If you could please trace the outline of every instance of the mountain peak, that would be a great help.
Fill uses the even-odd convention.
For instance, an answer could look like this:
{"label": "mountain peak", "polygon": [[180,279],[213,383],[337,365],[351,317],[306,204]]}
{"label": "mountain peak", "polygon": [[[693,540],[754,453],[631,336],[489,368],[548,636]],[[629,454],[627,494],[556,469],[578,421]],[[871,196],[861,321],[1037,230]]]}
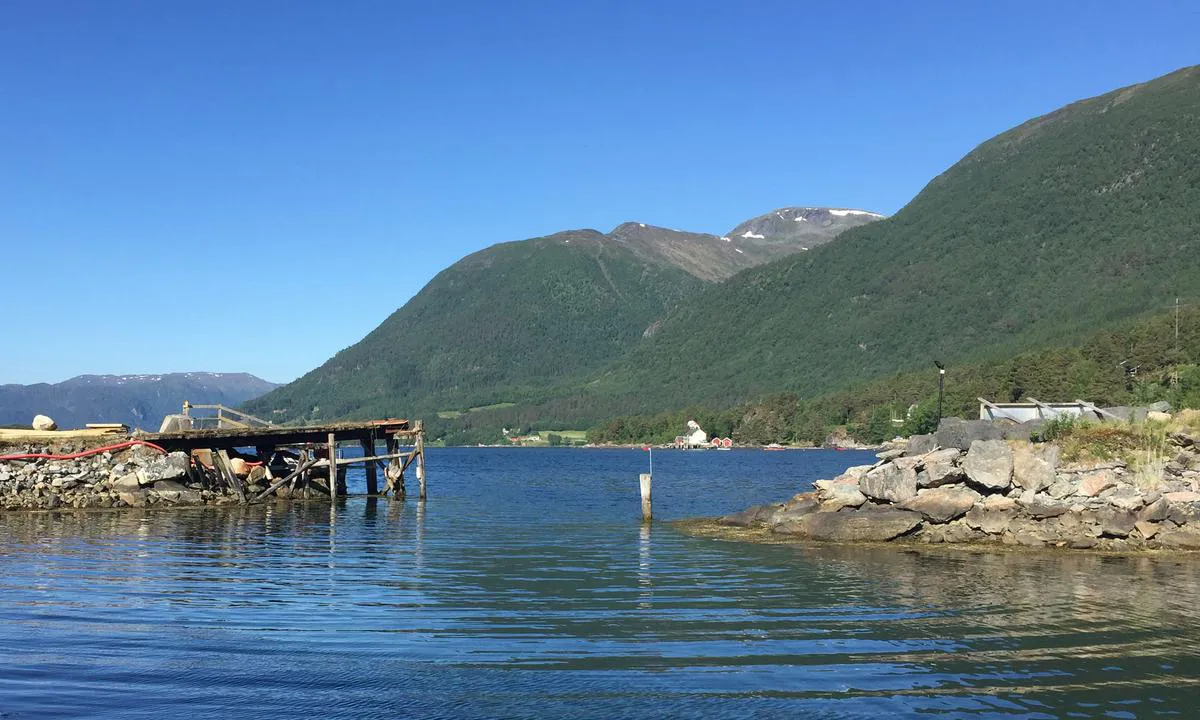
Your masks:
{"label": "mountain peak", "polygon": [[799,206],[780,208],[742,223],[729,232],[726,236],[734,239],[762,245],[783,246],[788,252],[805,251],[828,242],[845,230],[884,218],[882,214],[859,209]]}

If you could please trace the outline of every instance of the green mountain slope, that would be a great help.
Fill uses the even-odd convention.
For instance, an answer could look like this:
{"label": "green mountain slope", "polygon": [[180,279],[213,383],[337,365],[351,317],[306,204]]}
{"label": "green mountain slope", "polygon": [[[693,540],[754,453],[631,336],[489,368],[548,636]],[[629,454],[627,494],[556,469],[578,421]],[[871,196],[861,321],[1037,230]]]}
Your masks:
{"label": "green mountain slope", "polygon": [[895,217],[845,232],[837,242],[746,271],[688,301],[658,331],[589,386],[596,397],[626,397],[629,408],[641,412],[697,402],[728,406],[765,393],[789,391],[808,398],[872,377],[930,365],[935,358],[958,363],[1012,355],[1035,347],[1066,343],[1112,323],[1167,306],[1177,296],[1194,297],[1200,282],[1200,70],[1194,66],[1150,82],[1077,103],[1026,123],[985,143],[937,178]]}
{"label": "green mountain slope", "polygon": [[[251,412],[283,421],[407,415],[453,419],[460,414],[491,418],[487,410],[521,407],[566,395],[656,330],[658,321],[702,287],[784,254],[802,251],[801,243],[825,243],[843,231],[881,217],[872,213],[808,208],[813,220],[804,235],[777,235],[768,230],[740,239],[666,229],[642,223],[624,223],[607,235],[588,229],[496,245],[467,257],[445,270],[368,336],[298,380],[247,405]],[[579,408],[560,415],[579,415]]]}
{"label": "green mountain slope", "polygon": [[548,383],[565,382],[592,371],[626,351],[656,319],[661,318],[680,298],[698,289],[702,281],[674,267],[647,264],[599,232],[584,230],[494,246],[466,258],[447,269],[369,335],[302,378],[248,405],[251,411],[286,420],[377,416],[456,409],[540,398]]}

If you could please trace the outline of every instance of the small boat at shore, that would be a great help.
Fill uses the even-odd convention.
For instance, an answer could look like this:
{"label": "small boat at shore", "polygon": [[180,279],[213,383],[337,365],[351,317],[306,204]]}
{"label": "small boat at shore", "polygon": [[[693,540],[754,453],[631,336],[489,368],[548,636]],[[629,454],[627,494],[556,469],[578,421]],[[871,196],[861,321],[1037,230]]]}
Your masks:
{"label": "small boat at shore", "polygon": [[763,451],[777,451],[786,450],[787,448],[777,443],[771,443],[763,447]]}

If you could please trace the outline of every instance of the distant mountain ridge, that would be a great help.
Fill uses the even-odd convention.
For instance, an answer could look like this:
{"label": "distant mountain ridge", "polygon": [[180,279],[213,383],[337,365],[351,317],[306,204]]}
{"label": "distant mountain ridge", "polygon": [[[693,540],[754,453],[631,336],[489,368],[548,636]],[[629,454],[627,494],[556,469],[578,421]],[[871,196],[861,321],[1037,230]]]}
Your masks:
{"label": "distant mountain ridge", "polygon": [[0,425],[28,425],[36,414],[49,415],[62,428],[82,427],[88,423],[121,423],[137,428],[157,430],[166,414],[179,412],[184,400],[199,404],[218,404],[237,406],[279,386],[246,373],[186,372],[182,373],[116,375],[80,375],[59,383],[17,384],[0,385]]}
{"label": "distant mountain ridge", "polygon": [[797,235],[754,233],[763,237],[734,237],[680,231],[639,222],[625,222],[606,234],[592,229],[570,230],[538,238],[497,244],[471,254],[448,267],[365,338],[296,381],[248,404],[249,412],[281,420],[311,420],[468,410],[475,407],[539,400],[579,382],[628,351],[688,297],[745,269],[832,239],[841,232],[882,217],[871,213],[810,208],[814,220],[801,241]]}
{"label": "distant mountain ridge", "polygon": [[727,406],[768,393],[792,392],[806,399],[876,377],[931,366],[934,358],[955,364],[987,361],[1090,336],[1102,329],[1165,310],[1178,297],[1195,303],[1200,281],[1200,65],[1082,101],[1028,121],[985,142],[934,179],[896,215],[846,232],[834,243],[741,272],[720,285],[708,287],[661,324],[654,335],[587,383],[592,402],[619,397],[642,412],[694,403]]}

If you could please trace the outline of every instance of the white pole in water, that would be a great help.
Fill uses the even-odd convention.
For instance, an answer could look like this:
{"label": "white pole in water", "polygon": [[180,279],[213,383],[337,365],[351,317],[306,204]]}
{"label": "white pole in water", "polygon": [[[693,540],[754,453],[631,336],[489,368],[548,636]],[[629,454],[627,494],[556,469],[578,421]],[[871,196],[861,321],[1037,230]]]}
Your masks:
{"label": "white pole in water", "polygon": [[648,445],[644,447],[649,453],[650,472],[639,475],[643,522],[650,522],[652,517],[651,502],[651,488],[653,468],[653,447]]}
{"label": "white pole in water", "polygon": [[648,473],[646,474],[641,474],[639,478],[640,482],[640,488],[643,522],[650,522],[652,518],[651,497],[651,491],[652,475]]}

